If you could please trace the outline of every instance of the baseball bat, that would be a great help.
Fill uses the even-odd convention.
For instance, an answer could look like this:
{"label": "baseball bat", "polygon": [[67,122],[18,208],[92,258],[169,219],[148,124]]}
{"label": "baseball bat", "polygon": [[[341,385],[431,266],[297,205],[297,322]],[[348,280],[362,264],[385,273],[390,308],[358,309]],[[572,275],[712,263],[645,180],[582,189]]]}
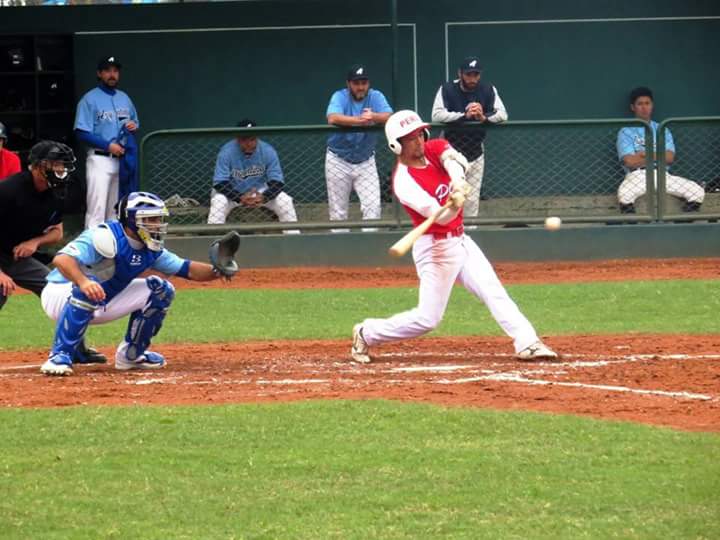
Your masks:
{"label": "baseball bat", "polygon": [[406,254],[411,249],[413,245],[435,222],[443,211],[447,208],[451,206],[453,202],[451,198],[448,198],[447,202],[440,208],[434,212],[423,222],[405,235],[388,249],[389,256],[400,257]]}

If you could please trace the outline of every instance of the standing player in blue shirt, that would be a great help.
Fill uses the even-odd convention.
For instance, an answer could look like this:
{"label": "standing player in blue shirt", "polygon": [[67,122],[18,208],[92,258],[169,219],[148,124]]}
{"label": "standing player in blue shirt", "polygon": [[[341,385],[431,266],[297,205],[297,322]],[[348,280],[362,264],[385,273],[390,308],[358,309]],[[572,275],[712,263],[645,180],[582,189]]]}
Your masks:
{"label": "standing player in blue shirt", "polygon": [[127,131],[134,132],[139,128],[139,121],[135,107],[128,95],[117,88],[120,77],[121,63],[113,56],[105,56],[98,61],[97,70],[98,86],[85,94],[78,103],[74,127],[77,138],[88,146],[86,165],[86,175],[87,183],[85,228],[90,228],[114,217],[119,190],[119,159],[126,152],[121,142],[121,129],[125,126]]}
{"label": "standing player in blue shirt", "polygon": [[[618,197],[622,213],[635,213],[635,201],[641,196],[645,194],[647,185],[646,180],[645,130],[643,126],[624,127],[618,132],[617,143],[618,156],[626,175],[618,190]],[[670,129],[665,130],[666,145],[665,159],[668,166],[668,172],[666,176],[666,188],[668,193],[685,200],[683,208],[684,212],[695,212],[699,210],[705,195],[703,187],[692,181],[669,173],[669,166],[673,163],[675,156],[675,145]],[[652,91],[644,86],[633,89],[630,95],[630,108],[636,117],[650,123],[653,133],[653,152],[657,142],[658,123],[652,120],[652,116],[654,103]]]}
{"label": "standing player in blue shirt", "polygon": [[[380,184],[375,159],[375,149],[378,136],[376,132],[333,133],[328,139],[325,166],[330,221],[347,220],[350,195],[353,189],[358,195],[364,220],[380,219],[381,215]],[[393,111],[384,95],[378,90],[370,88],[368,72],[365,66],[357,64],[351,67],[347,75],[346,88],[336,91],[331,97],[326,113],[328,124],[344,127],[371,126],[385,123]]]}
{"label": "standing player in blue shirt", "polygon": [[[277,152],[271,145],[250,134],[244,134],[226,143],[221,149],[217,157],[211,196],[211,205],[208,217],[208,224],[224,224],[230,212],[237,206],[244,206],[249,208],[266,207],[277,215],[280,222],[296,222],[297,218],[292,197],[283,191],[284,178]],[[253,120],[243,119],[236,125],[243,128],[249,128],[257,125]],[[293,230],[288,232],[300,232]]]}
{"label": "standing player in blue shirt", "polygon": [[89,324],[102,324],[130,315],[127,331],[116,352],[115,367],[119,370],[156,369],[165,366],[165,358],[160,354],[148,350],[151,339],[159,330],[175,295],[172,283],[154,275],[144,278],[138,277],[148,269],[196,281],[209,281],[221,277],[217,269],[209,264],[182,259],[163,247],[167,226],[165,222],[168,211],[163,201],[155,195],[147,192],[133,192],[119,203],[119,221],[109,221],[84,232],[58,252],[53,261],[56,267],[48,276],[48,285],[42,290],[41,303],[46,314],[57,323],[54,341],[48,360],[41,366],[41,372],[47,375],[72,375],[74,353]]}

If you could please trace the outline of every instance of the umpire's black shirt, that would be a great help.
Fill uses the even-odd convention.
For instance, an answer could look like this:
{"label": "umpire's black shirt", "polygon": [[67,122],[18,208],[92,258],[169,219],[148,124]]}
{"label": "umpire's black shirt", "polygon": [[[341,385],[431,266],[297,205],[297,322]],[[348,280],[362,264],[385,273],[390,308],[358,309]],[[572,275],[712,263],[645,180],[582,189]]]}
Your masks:
{"label": "umpire's black shirt", "polygon": [[31,171],[24,171],[0,181],[0,252],[11,257],[13,248],[23,242],[42,235],[49,226],[60,224],[62,220],[64,204],[62,200],[55,197],[50,189],[42,192],[36,191]]}

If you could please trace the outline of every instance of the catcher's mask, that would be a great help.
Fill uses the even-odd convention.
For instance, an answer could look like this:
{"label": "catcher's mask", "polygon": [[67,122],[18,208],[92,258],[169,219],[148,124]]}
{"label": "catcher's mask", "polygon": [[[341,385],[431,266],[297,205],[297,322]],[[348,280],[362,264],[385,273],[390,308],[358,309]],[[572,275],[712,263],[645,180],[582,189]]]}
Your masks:
{"label": "catcher's mask", "polygon": [[166,218],[170,215],[163,200],[156,195],[146,192],[132,192],[118,203],[118,213],[120,222],[134,232],[151,251],[162,251],[164,244],[164,239],[167,233],[167,225]]}
{"label": "catcher's mask", "polygon": [[38,143],[31,148],[29,156],[29,163],[34,170],[40,170],[47,182],[54,195],[63,198],[67,187],[73,180],[71,173],[75,171],[75,164],[76,160],[73,150],[68,146],[60,142],[46,140]]}

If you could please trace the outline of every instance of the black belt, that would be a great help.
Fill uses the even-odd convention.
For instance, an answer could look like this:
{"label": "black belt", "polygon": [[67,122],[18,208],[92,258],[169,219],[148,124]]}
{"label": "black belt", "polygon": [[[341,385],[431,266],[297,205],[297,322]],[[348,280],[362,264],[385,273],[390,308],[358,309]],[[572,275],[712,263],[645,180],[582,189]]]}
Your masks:
{"label": "black belt", "polygon": [[370,155],[371,156],[363,160],[357,161],[352,161],[345,158],[344,158],[329,148],[328,147],[328,151],[340,159],[347,162],[347,163],[354,164],[359,164],[369,160],[369,159],[373,157],[374,153]]}
{"label": "black belt", "polygon": [[96,155],[107,157],[116,158],[118,157],[114,155],[109,152],[96,149],[92,149],[92,153]]}

